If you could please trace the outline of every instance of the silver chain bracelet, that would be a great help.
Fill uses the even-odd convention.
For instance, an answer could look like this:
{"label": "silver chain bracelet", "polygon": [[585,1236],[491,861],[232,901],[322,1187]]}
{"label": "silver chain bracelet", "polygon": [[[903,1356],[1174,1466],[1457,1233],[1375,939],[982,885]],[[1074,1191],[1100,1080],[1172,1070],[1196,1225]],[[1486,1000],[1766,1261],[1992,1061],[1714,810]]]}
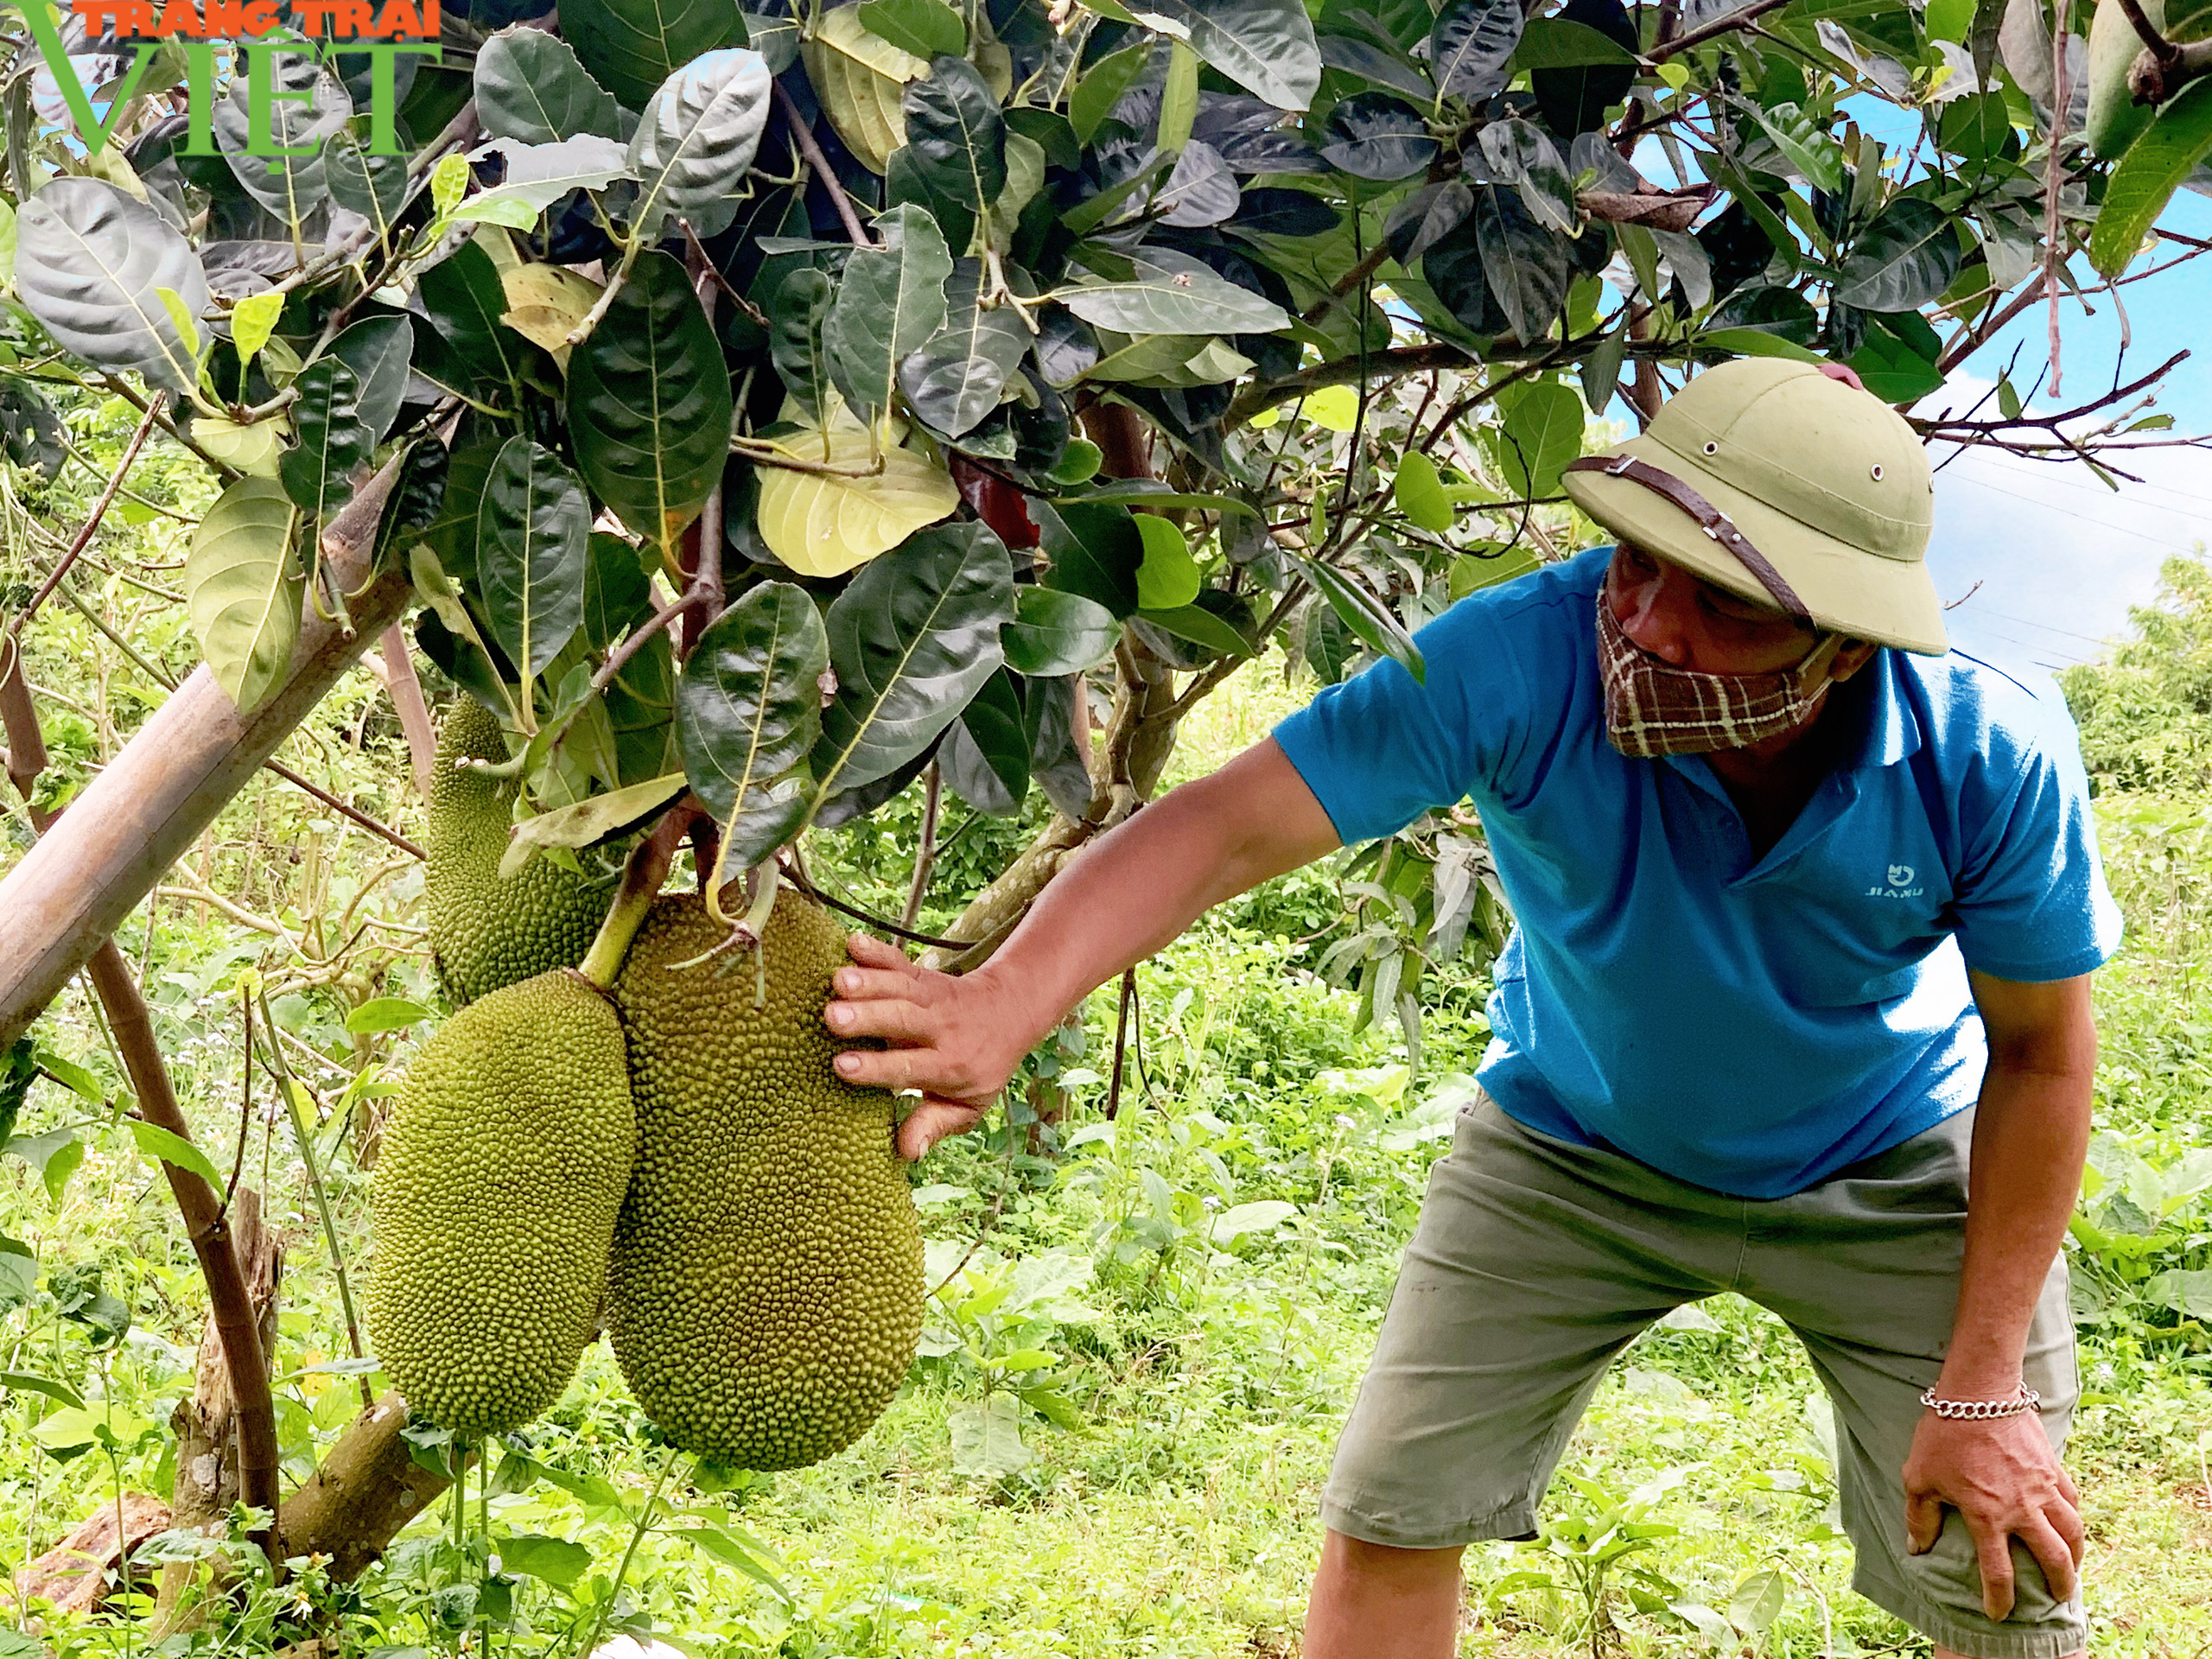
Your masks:
{"label": "silver chain bracelet", "polygon": [[1955,1401],[1938,1398],[1933,1386],[1924,1391],[1919,1398],[1923,1407],[1942,1418],[1949,1420],[1984,1421],[2005,1418],[2035,1410],[2040,1404],[2040,1395],[2023,1383],[2015,1395],[2005,1399],[1980,1401]]}

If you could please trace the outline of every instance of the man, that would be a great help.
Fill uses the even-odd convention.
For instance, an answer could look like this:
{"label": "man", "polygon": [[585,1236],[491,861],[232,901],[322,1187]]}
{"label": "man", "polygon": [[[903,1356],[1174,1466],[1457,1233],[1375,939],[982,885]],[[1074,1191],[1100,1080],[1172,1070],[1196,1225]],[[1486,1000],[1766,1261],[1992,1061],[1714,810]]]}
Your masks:
{"label": "man", "polygon": [[1167,944],[1205,909],[1275,874],[1467,797],[1479,811],[1518,929],[1497,963],[1482,1090],[1440,1163],[1322,1500],[1327,1532],[1307,1616],[1308,1659],[1439,1659],[1453,1652],[1464,1545],[1533,1535],[1537,1501],[1609,1358],[1675,1305],[1732,1289],[1775,1311],[1797,1332],[1837,1410],[1840,1494],[1861,1591],[1955,1656],[2056,1659],[2084,1651],[2078,1498],[2057,1457],[2076,1387],[2060,1245],[2085,1157],[2094,1047],[2088,976],[2117,944],[2073,728],[2064,708],[1946,648],[1940,604],[1923,563],[1933,495],[1928,462],[1907,424],[1871,396],[1797,363],[1747,359],[1700,374],[1615,455],[1576,462],[1566,486],[1618,543],[1466,599],[1422,632],[1426,683],[1387,661],[1332,689],[1217,773],[1166,795],[1072,863],[988,966],[956,981],[860,938],[824,1016],[833,1032],[892,1044],[838,1058],[845,1076],[925,1093],[899,1134],[906,1156],[974,1122],[1023,1056],[1082,995]]}

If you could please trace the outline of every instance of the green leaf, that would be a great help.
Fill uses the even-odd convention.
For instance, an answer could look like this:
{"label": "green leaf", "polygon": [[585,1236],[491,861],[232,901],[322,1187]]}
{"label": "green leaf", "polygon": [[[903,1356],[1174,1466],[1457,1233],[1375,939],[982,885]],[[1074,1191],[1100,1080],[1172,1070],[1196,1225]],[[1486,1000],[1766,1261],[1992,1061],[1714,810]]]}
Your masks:
{"label": "green leaf", "polygon": [[431,1010],[410,999],[401,997],[378,997],[362,1003],[346,1016],[346,1029],[355,1035],[375,1034],[405,1029],[434,1017]]}
{"label": "green leaf", "polygon": [[1515,118],[1491,122],[1477,134],[1479,151],[1491,182],[1515,184],[1536,222],[1564,236],[1579,235],[1581,226],[1567,163],[1548,136],[1532,122]]}
{"label": "green leaf", "polygon": [[474,70],[474,91],[480,120],[487,134],[533,144],[550,143],[586,134],[613,139],[622,137],[616,100],[586,70],[572,48],[563,40],[540,29],[518,24],[495,33],[478,50]]}
{"label": "green leaf", "polygon": [[1431,29],[1431,70],[1440,94],[1479,105],[1505,88],[1510,62],[1522,35],[1523,12],[1518,0],[1446,0]]}
{"label": "green leaf", "polygon": [[727,45],[741,28],[736,8],[716,0],[564,0],[561,17],[562,32],[592,76],[620,103],[640,111],[676,71],[715,48]]}
{"label": "green leaf", "polygon": [[518,402],[527,344],[499,320],[508,308],[503,283],[487,252],[472,241],[420,276],[417,292],[424,310],[436,333],[452,347],[454,362],[468,377],[468,384],[459,390],[480,390],[493,397]]}
{"label": "green leaf", "polygon": [[454,221],[496,224],[521,231],[534,228],[538,215],[574,190],[597,190],[632,174],[626,150],[614,141],[588,134],[556,143],[531,145],[508,139],[496,139],[471,153],[473,160],[493,155],[503,158],[505,170],[503,183],[472,196],[452,211]]}
{"label": "green leaf", "polygon": [[769,340],[772,361],[785,391],[804,422],[818,425],[823,418],[832,389],[830,365],[823,335],[836,288],[828,273],[813,266],[802,266],[787,273],[771,301]]}
{"label": "green leaf", "polygon": [[998,407],[1006,385],[1028,350],[1030,336],[1016,309],[1009,303],[986,309],[982,302],[986,274],[982,260],[959,259],[946,285],[946,324],[899,365],[899,383],[910,405],[935,430],[955,439],[969,432]]}
{"label": "green leaf", "polygon": [[345,327],[327,346],[327,355],[347,365],[358,382],[358,417],[371,435],[372,444],[384,441],[404,401],[411,361],[413,329],[406,316],[370,316]]}
{"label": "green leaf", "polygon": [[1545,70],[1610,66],[1632,66],[1637,61],[1633,54],[1599,29],[1561,16],[1529,17],[1523,23],[1521,38],[1512,55],[1512,67],[1521,70]]}
{"label": "green leaf", "polygon": [[1113,613],[1094,601],[1076,594],[1042,586],[1023,585],[1018,591],[1014,619],[1002,630],[1001,643],[1008,666],[1028,677],[1046,677],[1082,673],[1106,660],[1120,634]]}
{"label": "green leaf", "polygon": [[1750,1573],[1738,1583],[1726,1616],[1739,1634],[1756,1637],[1768,1630],[1783,1611],[1789,1588],[1789,1578],[1778,1569],[1769,1567]]}
{"label": "green leaf", "polygon": [[1057,509],[1033,501],[1030,510],[1039,527],[1043,549],[1050,559],[1044,580],[1050,588],[1089,597],[1118,620],[1131,616],[1139,607],[1135,575],[1146,553],[1134,513],[1120,504],[1061,503]]}
{"label": "green leaf", "polygon": [[734,1535],[735,1529],[702,1524],[673,1529],[673,1535],[685,1539],[707,1554],[755,1580],[788,1604],[793,1599],[772,1569],[773,1555],[754,1540],[741,1541]]}
{"label": "green leaf", "polygon": [[999,631],[1014,615],[1011,560],[1002,543],[982,524],[958,524],[920,531],[859,572],[830,608],[827,626],[838,693],[822,715],[823,734],[814,756],[823,798],[887,776],[925,751],[1003,660]]}
{"label": "green leaf", "polygon": [[996,200],[1007,181],[1005,151],[1006,130],[998,99],[974,67],[958,56],[938,56],[927,77],[907,83],[901,98],[907,143],[915,170],[928,191],[979,216]]}
{"label": "green leaf", "polygon": [[137,1148],[149,1160],[166,1164],[201,1178],[219,1197],[226,1190],[225,1178],[201,1150],[190,1141],[157,1126],[133,1117],[127,1122]]}
{"label": "green leaf", "polygon": [[1081,75],[1069,100],[1068,118],[1078,139],[1086,145],[1121,99],[1142,77],[1150,59],[1151,42],[1141,40],[1138,43],[1123,48],[1093,63]]}
{"label": "green leaf", "polygon": [[2149,128],[2130,146],[2113,169],[2088,245],[2091,263],[2101,276],[2116,278],[2133,257],[2177,189],[2212,149],[2212,80],[2198,79],[2158,111]]}
{"label": "green leaf", "polygon": [[1134,334],[1215,334],[1276,332],[1290,326],[1288,314],[1263,296],[1222,277],[1196,257],[1168,249],[1149,246],[1134,260],[1135,279],[1061,288],[1052,295],[1078,317],[1096,326]]}
{"label": "green leaf", "polygon": [[1296,565],[1349,630],[1366,645],[1402,664],[1418,683],[1425,684],[1425,658],[1395,615],[1350,575],[1335,568],[1301,556],[1295,556]]}
{"label": "green leaf", "polygon": [[1322,129],[1321,156],[1332,167],[1356,178],[1388,183],[1409,178],[1426,171],[1440,152],[1440,141],[1431,134],[1425,112],[1387,92],[1364,92],[1343,99],[1332,108]]}
{"label": "green leaf", "polygon": [[360,416],[359,383],[351,367],[334,355],[327,355],[305,368],[292,383],[300,396],[290,410],[297,442],[278,461],[279,478],[294,503],[320,524],[351,498],[353,473],[371,457],[376,436]]}
{"label": "green leaf", "polygon": [[428,546],[444,575],[458,582],[474,582],[476,571],[478,518],[483,491],[502,444],[495,437],[470,442],[452,452],[447,464],[445,486],[428,523],[404,540],[404,547]]}
{"label": "green leaf", "polygon": [[725,826],[721,863],[734,873],[761,862],[798,832],[808,808],[804,762],[822,731],[822,680],[830,661],[830,645],[821,612],[810,596],[793,584],[770,581],[749,589],[705,631],[683,667],[676,693],[676,732],[691,788]]}
{"label": "green leaf", "polygon": [[[246,72],[232,75],[227,95],[215,102],[212,116],[214,141],[245,193],[289,228],[301,227],[330,194],[324,155],[325,142],[343,128],[353,113],[353,101],[339,77],[321,63],[315,48],[304,41],[247,42],[238,49]],[[308,150],[304,156],[256,155],[248,149],[258,140],[262,147]],[[262,100],[268,104],[257,122],[251,104]]]}
{"label": "green leaf", "polygon": [[53,180],[19,210],[16,296],[65,349],[98,368],[138,372],[153,386],[187,395],[198,385],[199,361],[158,295],[163,288],[179,296],[188,315],[204,313],[210,296],[199,258],[189,244],[152,208],[99,180],[66,175]]}
{"label": "green leaf", "polygon": [[1746,356],[1781,358],[1816,364],[1828,361],[1820,353],[1779,333],[1745,327],[1737,327],[1708,330],[1700,336],[1701,343],[1724,351]]}
{"label": "green leaf", "polygon": [[1567,240],[1541,227],[1529,212],[1519,194],[1491,184],[1477,189],[1475,207],[1471,218],[1485,281],[1519,340],[1533,344],[1545,338],[1565,308],[1570,270]]}
{"label": "green leaf", "polygon": [[1832,296],[1837,302],[1873,312],[1914,311],[1940,296],[1957,275],[1963,257],[1952,217],[1927,200],[1901,197],[1892,201],[1869,224],[1842,264]]}
{"label": "green leaf", "polygon": [[944,326],[946,316],[945,279],[952,274],[953,264],[935,220],[921,207],[906,204],[880,215],[875,223],[887,247],[855,251],[849,257],[824,330],[836,380],[856,416],[880,412],[890,409],[899,364]]}
{"label": "green leaf", "polygon": [[684,772],[671,772],[531,817],[516,826],[499,865],[499,878],[510,880],[523,869],[537,851],[548,847],[580,848],[590,846],[645,820],[690,785]]}
{"label": "green leaf", "polygon": [[539,1535],[518,1535],[499,1539],[493,1547],[504,1572],[534,1578],[565,1587],[573,1586],[593,1564],[592,1552],[583,1544]]}
{"label": "green leaf", "polygon": [[1397,505],[1417,527],[1436,534],[1449,531],[1456,521],[1456,513],[1449,499],[1445,495],[1438,469],[1425,453],[1409,448],[1402,457],[1394,480],[1393,493]]}
{"label": "green leaf", "polygon": [[293,532],[298,512],[280,482],[251,476],[231,485],[203,516],[192,537],[183,576],[190,618],[210,671],[243,715],[258,706],[280,682],[289,663],[300,626],[305,582],[294,557]]}
{"label": "green leaf", "polygon": [[[0,1389],[38,1394],[73,1409],[83,1410],[85,1406],[84,1399],[65,1383],[30,1373],[0,1370]],[[35,1648],[29,1650],[34,1653],[42,1650]]]}
{"label": "green leaf", "polygon": [[700,512],[727,465],[732,416],[730,381],[722,353],[682,264],[658,250],[641,255],[594,332],[570,353],[566,407],[578,467],[591,489],[632,531],[669,551]]}
{"label": "green leaf", "polygon": [[1139,513],[1135,518],[1144,550],[1142,561],[1136,573],[1136,587],[1140,607],[1145,611],[1172,610],[1192,604],[1197,598],[1202,581],[1181,528],[1170,520],[1153,513]]}
{"label": "green leaf", "polygon": [[[1859,350],[1849,358],[1849,366],[1859,374],[1866,390],[1886,404],[1910,404],[1942,388],[1946,378],[1932,357],[1890,329],[1878,326],[1870,326]],[[1916,321],[1922,321],[1916,313],[1905,314]]]}
{"label": "green leaf", "polygon": [[957,58],[967,49],[967,29],[958,12],[938,0],[862,0],[858,9],[860,21],[874,35],[926,61],[948,54]]}
{"label": "green leaf", "polygon": [[1815,188],[1832,194],[1842,188],[1843,156],[1840,146],[1821,122],[1793,103],[1784,103],[1770,109],[1751,106],[1756,120],[1790,163]]}
{"label": "green leaf", "polygon": [[1171,634],[1224,656],[1248,657],[1254,653],[1253,642],[1228,620],[1200,605],[1188,604],[1167,608],[1146,608],[1139,613],[1142,620]]}
{"label": "green leaf", "polygon": [[1020,1408],[1008,1395],[997,1392],[979,1403],[957,1407],[947,1417],[955,1473],[1001,1480],[1027,1468],[1034,1459],[1020,1433]]}
{"label": "green leaf", "polygon": [[396,220],[406,203],[412,187],[405,156],[372,155],[365,150],[349,130],[340,130],[331,134],[325,143],[322,162],[330,196],[338,206],[368,219],[381,241],[389,241]]}
{"label": "green leaf", "polygon": [[478,567],[474,582],[493,639],[525,677],[542,672],[582,625],[590,511],[578,481],[551,452],[518,435],[502,445],[486,480],[478,521]]}
{"label": "green leaf", "polygon": [[1504,420],[1484,434],[1510,488],[1527,498],[1554,493],[1566,464],[1580,455],[1586,416],[1581,400],[1572,389],[1557,381],[1531,381],[1510,389],[1498,398]]}
{"label": "green leaf", "polygon": [[1172,153],[1179,152],[1190,140],[1198,109],[1199,60],[1195,52],[1184,41],[1172,42],[1168,69],[1160,109],[1155,141],[1160,149]]}
{"label": "green leaf", "polygon": [[1005,669],[1001,669],[984,682],[945,737],[937,753],[947,783],[963,801],[991,816],[1007,817],[1016,812],[1029,791],[1032,734],[1027,725],[1020,696]]}
{"label": "green leaf", "polygon": [[1625,359],[1633,308],[1624,306],[1620,310],[1618,321],[1590,356],[1585,359],[1577,373],[1586,408],[1601,419],[1619,391],[1619,382]]}
{"label": "green leaf", "polygon": [[1300,112],[1309,108],[1319,86],[1323,66],[1313,26],[1301,0],[1148,0],[1143,9],[1148,23],[1160,17],[1172,26],[1166,32],[1185,39],[1208,65],[1231,81],[1279,109]]}
{"label": "green leaf", "polygon": [[284,292],[272,289],[239,300],[231,312],[232,339],[242,367],[249,367],[271,336],[287,299]]}
{"label": "green leaf", "polygon": [[639,199],[630,215],[634,235],[650,238],[671,214],[721,229],[728,212],[717,221],[706,218],[735,195],[755,156],[769,112],[772,81],[762,56],[746,48],[709,52],[671,74],[645,106],[628,151],[629,168],[640,181]]}

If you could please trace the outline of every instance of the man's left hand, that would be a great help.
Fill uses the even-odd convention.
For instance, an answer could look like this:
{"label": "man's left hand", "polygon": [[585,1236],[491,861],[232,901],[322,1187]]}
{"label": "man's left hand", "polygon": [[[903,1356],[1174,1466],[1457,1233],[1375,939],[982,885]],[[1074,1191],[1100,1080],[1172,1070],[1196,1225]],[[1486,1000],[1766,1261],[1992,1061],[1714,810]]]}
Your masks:
{"label": "man's left hand", "polygon": [[1935,1546],[1946,1506],[1958,1510],[1974,1538],[1980,1562],[1985,1611],[1993,1622],[2008,1617],[2015,1602],[2014,1570],[2008,1540],[2018,1537],[2041,1567],[2051,1597],[2063,1603],[2075,1595],[2085,1542],[2077,1493],[2033,1411],[1989,1421],[1950,1420],[1929,1412],[1920,1421],[1904,1471],[1910,1548],[1922,1554]]}

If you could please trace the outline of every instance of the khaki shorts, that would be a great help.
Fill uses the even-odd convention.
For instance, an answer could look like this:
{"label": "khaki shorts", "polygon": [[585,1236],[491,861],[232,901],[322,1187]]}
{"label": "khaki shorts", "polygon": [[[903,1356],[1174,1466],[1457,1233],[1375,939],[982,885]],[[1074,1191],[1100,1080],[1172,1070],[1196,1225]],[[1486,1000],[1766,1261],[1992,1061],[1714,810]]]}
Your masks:
{"label": "khaki shorts", "polygon": [[[1481,1095],[1459,1114],[1453,1151],[1436,1165],[1373,1359],[1338,1446],[1321,1509],[1329,1528],[1376,1544],[1427,1549],[1534,1535],[1539,1500],[1609,1361],[1646,1327],[1677,1306],[1732,1290],[1781,1316],[1801,1339],[1836,1409],[1842,1516],[1857,1550],[1855,1588],[1937,1643],[1975,1659],[2061,1659],[2086,1646],[2081,1602],[2055,1603],[2026,1548],[2014,1541],[2018,1605],[2002,1624],[1982,1614],[1979,1567],[1967,1528],[1953,1510],[1932,1553],[1908,1554],[1901,1472],[1922,1410],[1917,1395],[1936,1380],[1952,1325],[1962,1249],[1971,1110],[1797,1194],[1777,1200],[1744,1200],[1681,1182],[1611,1150],[1577,1147],[1525,1128]],[[2044,1284],[2028,1340],[2024,1370],[2054,1446],[2060,1446],[2078,1388],[2063,1256]]]}

